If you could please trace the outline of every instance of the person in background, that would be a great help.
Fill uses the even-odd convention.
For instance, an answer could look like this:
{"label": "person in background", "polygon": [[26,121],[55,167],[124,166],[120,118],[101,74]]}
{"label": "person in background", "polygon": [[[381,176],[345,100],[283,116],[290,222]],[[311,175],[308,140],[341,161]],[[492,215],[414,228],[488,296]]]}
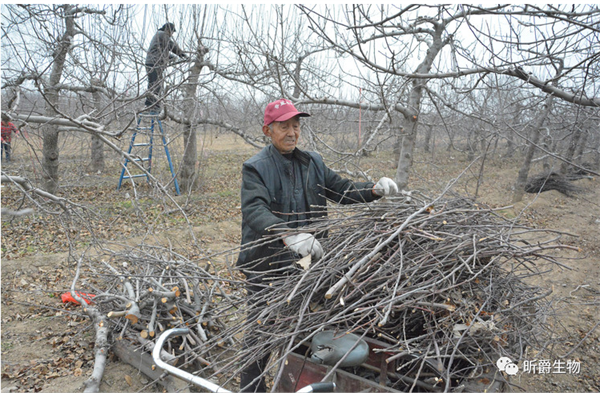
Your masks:
{"label": "person in background", "polygon": [[[325,254],[318,236],[302,229],[313,220],[327,216],[327,200],[345,204],[370,202],[379,198],[396,194],[399,188],[391,178],[383,177],[376,184],[371,182],[355,182],[343,178],[326,166],[319,154],[298,149],[297,145],[301,132],[300,118],[311,116],[307,113],[298,111],[290,100],[280,99],[268,104],[265,110],[262,131],[273,142],[243,164],[241,194],[242,224],[242,248],[236,264],[246,274],[248,297],[247,305],[249,318],[262,309],[264,305],[251,299],[253,294],[263,289],[262,280],[274,274],[281,274],[282,268],[292,264],[294,260],[310,255],[314,262]],[[268,353],[244,369],[241,375],[240,388],[242,392],[266,392],[265,380],[260,377],[268,361]],[[260,239],[269,234],[282,234],[282,240],[261,244]],[[256,345],[256,341],[245,336],[243,341],[246,348]]]}
{"label": "person in background", "polygon": [[9,122],[8,116],[2,113],[1,122],[1,148],[0,157],[3,156],[6,158],[6,163],[9,163],[11,159],[11,142],[13,133],[18,133],[18,130],[12,122]]}
{"label": "person in background", "polygon": [[146,109],[159,110],[161,105],[157,101],[161,94],[163,81],[163,73],[167,66],[169,61],[175,58],[174,54],[183,59],[188,57],[172,39],[176,26],[172,23],[165,23],[158,31],[152,39],[148,50],[145,63],[148,81],[148,93],[145,103]]}

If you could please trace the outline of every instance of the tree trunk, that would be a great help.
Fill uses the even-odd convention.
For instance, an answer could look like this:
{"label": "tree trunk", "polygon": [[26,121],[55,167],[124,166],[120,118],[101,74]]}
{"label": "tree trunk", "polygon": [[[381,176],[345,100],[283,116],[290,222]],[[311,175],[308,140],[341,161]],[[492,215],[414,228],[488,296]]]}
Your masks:
{"label": "tree trunk", "polygon": [[184,125],[183,136],[185,145],[183,157],[181,166],[179,182],[183,193],[191,193],[195,188],[197,180],[196,166],[197,158],[197,126],[190,124]]}
{"label": "tree trunk", "polygon": [[[56,194],[58,187],[58,182],[59,178],[58,171],[59,164],[58,133],[56,125],[47,125],[42,132],[43,138],[43,159],[42,163],[43,177],[43,189],[52,194]],[[46,115],[53,118],[57,113],[51,108],[46,109]],[[51,96],[47,93],[47,97]]]}
{"label": "tree trunk", "polygon": [[543,125],[551,110],[553,101],[553,95],[548,95],[545,101],[544,109],[540,114],[535,124],[531,140],[528,144],[528,148],[521,169],[519,170],[514,192],[513,197],[513,203],[520,202],[523,198],[526,182],[527,184],[528,174],[530,170],[533,157],[540,139],[542,129]]}
{"label": "tree trunk", "polygon": [[576,125],[572,135],[566,152],[563,157],[566,160],[561,163],[560,172],[566,174],[570,166],[566,161],[570,162],[574,162],[575,156],[575,152],[581,138],[581,129],[578,127]]}
{"label": "tree trunk", "polygon": [[[546,135],[543,137],[542,142],[542,147],[548,151],[552,151],[552,136],[551,136],[548,128],[544,126],[544,130],[546,130]],[[550,160],[551,155],[547,155],[544,159],[543,162],[543,166],[544,172],[549,173],[551,169]]]}
{"label": "tree trunk", "polygon": [[405,127],[399,146],[400,150],[398,158],[398,166],[396,171],[395,180],[400,190],[407,188],[409,177],[409,172],[413,163],[413,155],[415,144],[417,128],[417,121],[413,121]]}
{"label": "tree trunk", "polygon": [[426,153],[430,153],[432,149],[430,148],[431,144],[431,139],[433,131],[433,126],[429,125],[426,132],[424,144],[424,150]]}
{"label": "tree trunk", "polygon": [[506,149],[506,153],[505,157],[508,158],[512,157],[514,153],[515,149],[515,143],[513,139],[513,134],[512,130],[508,130],[506,135],[507,139]]}
{"label": "tree trunk", "polygon": [[575,156],[574,158],[577,163],[583,163],[585,162],[584,157],[585,151],[585,147],[586,147],[589,134],[589,132],[584,131],[579,143],[578,147],[576,150]]}
{"label": "tree trunk", "polygon": [[[400,190],[404,189],[408,186],[409,172],[413,163],[413,157],[418,125],[417,120],[420,113],[420,109],[423,92],[423,85],[427,82],[422,80],[414,79],[412,82],[412,89],[409,95],[407,109],[403,113],[406,120],[405,131],[400,143],[400,150],[398,156],[398,164],[395,176],[395,180]],[[430,72],[434,60],[447,43],[441,38],[446,26],[442,22],[435,25],[432,37],[432,41],[423,62],[418,66],[416,72],[426,74]]]}
{"label": "tree trunk", "polygon": [[400,126],[398,128],[392,127],[392,129],[396,129],[395,136],[395,138],[393,148],[393,154],[398,158],[401,150],[401,145],[403,137],[404,131],[404,127]]}
{"label": "tree trunk", "polygon": [[[51,117],[56,117],[59,99],[59,91],[56,87],[60,82],[64,68],[65,61],[74,36],[74,17],[73,10],[74,6],[65,4],[64,8],[66,29],[53,55],[53,60],[52,69],[45,93],[47,101],[45,112],[46,116]],[[43,131],[43,160],[42,164],[44,189],[53,194],[57,193],[59,182],[59,161],[58,126],[48,124]]]}
{"label": "tree trunk", "polygon": [[189,72],[189,77],[184,89],[184,113],[186,120],[183,131],[184,143],[184,152],[181,165],[179,182],[183,193],[189,193],[193,191],[196,185],[197,179],[196,162],[197,164],[197,129],[195,120],[198,103],[196,96],[197,89],[200,72],[204,66],[204,55],[209,51],[202,44],[199,38],[196,58]]}
{"label": "tree trunk", "polygon": [[471,130],[468,132],[467,143],[467,150],[468,154],[467,159],[470,162],[474,160],[477,148],[477,140],[478,138],[475,130]]}
{"label": "tree trunk", "polygon": [[[91,159],[90,166],[91,170],[95,173],[99,173],[103,172],[105,168],[104,151],[104,144],[98,136],[92,133],[91,140]],[[97,90],[92,93],[94,103],[94,107],[99,111],[101,111],[102,102],[101,97],[101,93]],[[92,79],[92,85],[100,85],[101,81],[97,79]]]}

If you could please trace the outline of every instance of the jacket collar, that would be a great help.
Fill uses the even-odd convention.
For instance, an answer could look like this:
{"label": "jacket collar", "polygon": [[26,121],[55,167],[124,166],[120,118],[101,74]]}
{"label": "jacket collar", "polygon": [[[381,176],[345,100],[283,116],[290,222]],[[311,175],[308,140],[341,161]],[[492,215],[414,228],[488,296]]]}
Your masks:
{"label": "jacket collar", "polygon": [[[306,152],[297,148],[296,147],[292,153],[294,158],[298,160],[303,166],[308,166],[311,160],[311,156]],[[272,156],[277,157],[278,161],[279,159],[283,160],[284,158],[282,154],[277,150],[273,144],[270,144],[268,147]]]}

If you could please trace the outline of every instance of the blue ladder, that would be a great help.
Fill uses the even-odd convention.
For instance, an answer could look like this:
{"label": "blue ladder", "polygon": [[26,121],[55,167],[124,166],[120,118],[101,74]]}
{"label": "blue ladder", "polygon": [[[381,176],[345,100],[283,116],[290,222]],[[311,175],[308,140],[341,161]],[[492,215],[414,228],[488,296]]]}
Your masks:
{"label": "blue ladder", "polygon": [[[134,147],[144,147],[148,146],[148,157],[137,157],[132,160],[143,164],[143,162],[148,162],[147,172],[150,173],[152,165],[152,157],[154,130],[155,123],[158,124],[163,144],[176,190],[177,195],[180,195],[180,189],[176,178],[163,127],[158,115],[160,113],[145,113],[139,115],[136,129],[133,134],[130,143],[128,151],[128,155],[131,155]],[[144,173],[142,174],[126,175],[127,169],[127,165],[130,160],[125,158],[117,189],[120,190],[123,179],[131,179],[145,176],[148,182],[150,180],[148,174]],[[144,131],[148,131],[149,138],[147,142],[139,143],[135,143],[135,140],[138,133],[142,133]],[[149,126],[141,126],[141,122],[143,118],[149,118],[151,122]]]}

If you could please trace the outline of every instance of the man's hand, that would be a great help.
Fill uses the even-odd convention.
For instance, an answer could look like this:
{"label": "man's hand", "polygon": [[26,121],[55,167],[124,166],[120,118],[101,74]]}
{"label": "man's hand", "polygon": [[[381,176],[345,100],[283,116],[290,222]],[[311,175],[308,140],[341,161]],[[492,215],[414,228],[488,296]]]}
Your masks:
{"label": "man's hand", "polygon": [[373,188],[372,192],[376,195],[386,197],[395,195],[398,191],[398,187],[396,183],[391,179],[386,177],[382,177]]}
{"label": "man's hand", "polygon": [[318,241],[313,235],[305,233],[298,233],[300,234],[287,236],[283,240],[284,244],[292,251],[305,258],[309,253],[314,261],[319,260],[323,255],[323,249],[321,245]]}

